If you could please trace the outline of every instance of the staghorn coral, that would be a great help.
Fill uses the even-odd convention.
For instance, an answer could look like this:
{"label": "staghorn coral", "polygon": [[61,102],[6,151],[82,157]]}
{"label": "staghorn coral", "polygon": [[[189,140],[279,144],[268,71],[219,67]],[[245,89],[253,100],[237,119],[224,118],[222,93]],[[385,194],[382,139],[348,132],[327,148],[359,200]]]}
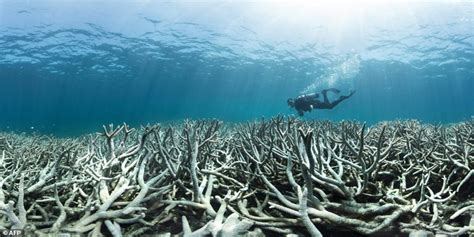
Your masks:
{"label": "staghorn coral", "polygon": [[28,136],[9,133],[0,134],[0,229],[23,229],[33,235],[56,235],[60,233],[74,235],[88,235],[139,236],[145,234],[180,234],[186,236],[216,236],[298,234],[315,236],[343,232],[362,235],[390,233],[430,233],[457,235],[474,233],[474,170],[474,120],[447,126],[421,124],[416,121],[384,122],[368,128],[356,122],[301,121],[294,118],[277,117],[270,120],[243,124],[224,125],[218,121],[188,121],[167,126],[158,125],[132,129],[127,126],[105,126],[102,133],[71,139],[60,139],[44,136]]}

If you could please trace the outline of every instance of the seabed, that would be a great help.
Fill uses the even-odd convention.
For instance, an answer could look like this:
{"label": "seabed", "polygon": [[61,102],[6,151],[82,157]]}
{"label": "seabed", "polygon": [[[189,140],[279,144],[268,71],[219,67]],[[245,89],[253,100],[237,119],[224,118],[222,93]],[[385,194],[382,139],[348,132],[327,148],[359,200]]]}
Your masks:
{"label": "seabed", "polygon": [[474,120],[443,126],[410,121],[385,122],[369,127],[357,122],[302,121],[292,117],[276,117],[270,120],[231,125],[216,121],[184,121],[179,124],[150,126],[134,129],[126,125],[104,126],[102,132],[77,138],[63,139],[38,135],[0,134],[0,229],[21,229],[29,236],[136,236],[152,235],[171,236],[387,236],[472,236],[474,231]]}

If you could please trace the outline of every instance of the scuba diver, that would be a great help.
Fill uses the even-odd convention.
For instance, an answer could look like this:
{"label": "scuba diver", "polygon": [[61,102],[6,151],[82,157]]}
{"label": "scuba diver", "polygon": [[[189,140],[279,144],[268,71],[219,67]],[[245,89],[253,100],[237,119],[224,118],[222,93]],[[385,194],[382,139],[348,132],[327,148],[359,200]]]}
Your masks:
{"label": "scuba diver", "polygon": [[355,92],[353,89],[348,96],[341,96],[331,103],[327,97],[327,92],[330,91],[337,94],[341,92],[337,89],[331,88],[320,91],[323,97],[323,101],[319,100],[320,94],[318,93],[314,93],[303,95],[301,95],[294,99],[291,98],[287,100],[288,106],[297,110],[299,116],[303,116],[305,112],[309,112],[315,109],[332,109],[341,102],[346,99],[352,96]]}

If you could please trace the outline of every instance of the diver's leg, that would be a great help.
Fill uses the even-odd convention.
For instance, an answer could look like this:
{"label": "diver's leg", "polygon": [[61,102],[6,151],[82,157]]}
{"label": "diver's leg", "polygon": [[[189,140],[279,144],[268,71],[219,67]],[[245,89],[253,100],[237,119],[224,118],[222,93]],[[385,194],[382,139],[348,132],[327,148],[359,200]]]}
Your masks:
{"label": "diver's leg", "polygon": [[341,91],[335,88],[328,88],[330,89],[326,89],[326,91],[330,91],[334,93],[339,94],[340,92]]}
{"label": "diver's leg", "polygon": [[327,108],[325,109],[332,109],[344,100],[348,98],[349,97],[343,96],[340,97],[340,98],[330,103],[327,103],[325,107]]}
{"label": "diver's leg", "polygon": [[345,96],[341,96],[336,100],[331,103],[328,103],[327,106],[328,109],[332,109],[333,108],[343,101],[351,97],[355,92],[356,91],[351,91],[351,93],[349,95]]}
{"label": "diver's leg", "polygon": [[322,90],[321,92],[323,96],[323,102],[324,104],[328,104],[330,103],[327,96],[327,91],[329,90],[324,89],[326,90]]}
{"label": "diver's leg", "polygon": [[328,104],[330,103],[327,96],[327,92],[329,91],[337,94],[340,93],[340,90],[333,88],[328,88],[330,89],[325,89],[320,92],[324,95],[323,96],[324,102],[322,103]]}

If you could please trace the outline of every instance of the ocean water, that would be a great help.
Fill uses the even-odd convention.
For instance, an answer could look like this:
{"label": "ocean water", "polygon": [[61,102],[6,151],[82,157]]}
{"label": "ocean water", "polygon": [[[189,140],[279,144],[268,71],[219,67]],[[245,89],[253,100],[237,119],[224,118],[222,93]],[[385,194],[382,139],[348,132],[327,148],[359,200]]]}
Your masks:
{"label": "ocean water", "polygon": [[189,1],[166,2],[156,1],[61,1],[57,0],[21,1],[2,0],[0,4],[0,130],[7,131],[44,133],[59,136],[74,136],[99,130],[103,124],[127,122],[132,125],[193,119],[216,118],[224,121],[239,122],[282,115],[297,115],[286,104],[286,99],[328,88],[338,88],[345,94],[352,90],[356,91],[355,95],[332,110],[318,110],[305,114],[304,119],[356,120],[371,124],[386,120],[415,119],[430,123],[451,123],[470,119],[474,112],[474,1],[363,1],[355,3],[347,1],[336,1],[332,3],[304,1],[251,2]]}

